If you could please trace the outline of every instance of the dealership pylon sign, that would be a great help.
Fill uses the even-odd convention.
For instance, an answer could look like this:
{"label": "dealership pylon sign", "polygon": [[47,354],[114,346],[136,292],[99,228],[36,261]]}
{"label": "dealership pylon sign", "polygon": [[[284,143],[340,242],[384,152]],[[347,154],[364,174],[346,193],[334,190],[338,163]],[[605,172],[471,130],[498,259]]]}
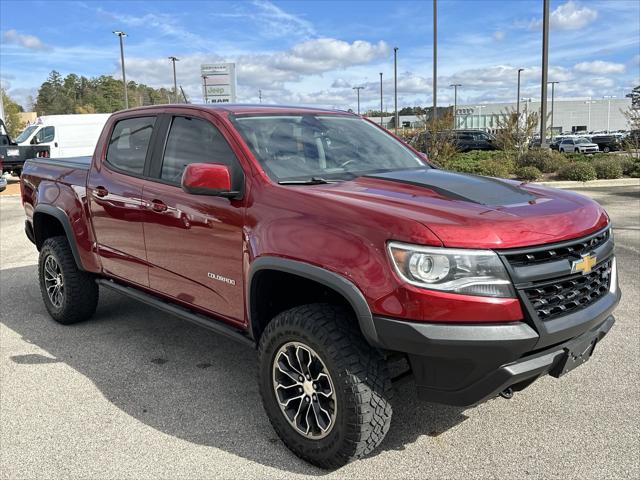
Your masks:
{"label": "dealership pylon sign", "polygon": [[235,63],[221,63],[217,64],[201,64],[201,72],[204,103],[235,103],[236,99],[236,78]]}

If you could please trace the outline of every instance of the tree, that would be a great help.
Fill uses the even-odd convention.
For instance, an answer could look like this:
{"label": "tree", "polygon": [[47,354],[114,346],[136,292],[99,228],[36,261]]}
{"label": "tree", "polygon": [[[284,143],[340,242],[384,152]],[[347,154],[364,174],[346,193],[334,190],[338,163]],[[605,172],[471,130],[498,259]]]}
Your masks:
{"label": "tree", "polygon": [[496,134],[496,143],[498,147],[506,152],[514,153],[516,162],[528,149],[531,141],[537,129],[538,123],[538,116],[537,112],[521,112],[519,116],[513,108],[507,108],[497,120],[498,126]]}
{"label": "tree", "polygon": [[639,109],[640,109],[640,85],[634,87],[632,91],[629,93],[625,95],[625,97],[630,98],[632,103],[632,108]]}
{"label": "tree", "polygon": [[19,113],[22,111],[22,107],[21,107],[7,95],[3,88],[1,92],[3,100],[5,115],[5,122],[8,133],[14,139],[24,127],[25,123],[21,121]]}

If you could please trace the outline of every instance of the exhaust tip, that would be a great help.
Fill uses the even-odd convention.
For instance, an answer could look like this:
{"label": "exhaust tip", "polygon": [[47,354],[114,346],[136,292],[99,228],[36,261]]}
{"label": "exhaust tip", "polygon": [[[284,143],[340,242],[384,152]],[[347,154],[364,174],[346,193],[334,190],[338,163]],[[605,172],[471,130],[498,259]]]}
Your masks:
{"label": "exhaust tip", "polygon": [[508,387],[500,393],[500,395],[502,398],[509,399],[513,398],[514,392],[512,388],[510,387]]}

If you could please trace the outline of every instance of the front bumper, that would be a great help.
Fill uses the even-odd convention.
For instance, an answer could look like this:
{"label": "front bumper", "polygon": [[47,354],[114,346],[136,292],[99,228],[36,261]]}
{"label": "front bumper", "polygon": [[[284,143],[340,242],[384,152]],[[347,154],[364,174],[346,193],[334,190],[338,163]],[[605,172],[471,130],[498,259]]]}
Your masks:
{"label": "front bumper", "polygon": [[495,396],[507,388],[521,390],[543,375],[555,372],[573,345],[580,345],[591,340],[596,343],[606,335],[615,321],[611,313],[621,298],[619,288],[583,310],[561,319],[551,336],[558,342],[549,346],[531,326],[523,321],[497,324],[443,324],[410,322],[383,317],[374,317],[375,328],[386,349],[407,353],[420,398],[439,403],[461,406],[475,405]]}

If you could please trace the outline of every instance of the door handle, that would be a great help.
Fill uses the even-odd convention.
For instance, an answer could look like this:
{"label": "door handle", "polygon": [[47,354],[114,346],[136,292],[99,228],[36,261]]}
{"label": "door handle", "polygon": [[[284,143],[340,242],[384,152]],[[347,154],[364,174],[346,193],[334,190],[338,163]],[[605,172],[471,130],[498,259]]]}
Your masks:
{"label": "door handle", "polygon": [[165,203],[160,200],[155,199],[151,201],[151,209],[155,212],[162,212],[166,211],[168,207]]}
{"label": "door handle", "polygon": [[94,189],[95,196],[102,198],[107,196],[108,195],[108,191],[105,187],[101,186],[99,186]]}

